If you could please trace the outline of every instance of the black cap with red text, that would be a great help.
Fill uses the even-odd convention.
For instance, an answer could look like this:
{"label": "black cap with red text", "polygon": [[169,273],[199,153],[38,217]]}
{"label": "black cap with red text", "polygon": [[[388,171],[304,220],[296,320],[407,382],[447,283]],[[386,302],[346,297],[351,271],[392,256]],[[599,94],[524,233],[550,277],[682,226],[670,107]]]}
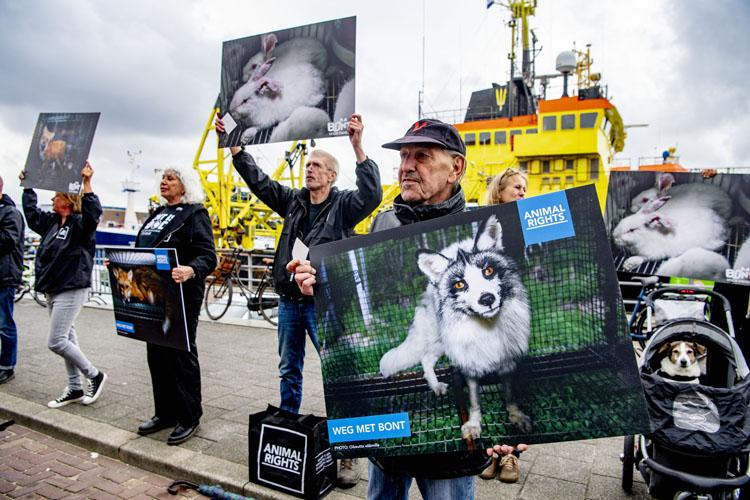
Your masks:
{"label": "black cap with red text", "polygon": [[438,145],[443,147],[448,150],[466,155],[466,148],[464,143],[456,128],[451,125],[435,119],[424,119],[416,122],[408,129],[404,137],[382,145],[383,148],[398,150],[405,145],[413,144]]}

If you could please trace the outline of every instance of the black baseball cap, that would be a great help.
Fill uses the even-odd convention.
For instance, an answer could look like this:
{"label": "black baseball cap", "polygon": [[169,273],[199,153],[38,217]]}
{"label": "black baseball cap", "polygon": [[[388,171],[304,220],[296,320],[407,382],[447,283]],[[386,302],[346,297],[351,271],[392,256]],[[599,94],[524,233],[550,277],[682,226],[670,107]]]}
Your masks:
{"label": "black baseball cap", "polygon": [[457,152],[465,156],[466,150],[464,142],[455,127],[451,125],[435,119],[424,119],[416,122],[408,129],[404,137],[382,145],[383,148],[398,150],[404,145],[413,144],[419,144],[438,145],[443,147],[448,150]]}

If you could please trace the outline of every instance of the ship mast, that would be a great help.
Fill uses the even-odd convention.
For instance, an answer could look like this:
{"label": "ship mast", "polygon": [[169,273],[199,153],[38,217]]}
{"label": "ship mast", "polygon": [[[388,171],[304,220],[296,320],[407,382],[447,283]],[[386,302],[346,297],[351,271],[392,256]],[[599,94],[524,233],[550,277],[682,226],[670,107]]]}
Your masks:
{"label": "ship mast", "polygon": [[127,202],[124,220],[124,228],[128,230],[133,230],[138,228],[138,223],[135,211],[135,200],[134,196],[138,189],[139,183],[134,180],[135,173],[141,165],[138,160],[143,150],[133,152],[127,150],[128,161],[131,167],[128,177],[122,182],[123,192],[127,193]]}
{"label": "ship mast", "polygon": [[536,0],[510,0],[506,2],[498,0],[487,0],[487,9],[496,3],[508,9],[511,13],[511,19],[508,24],[511,29],[511,48],[508,58],[510,62],[510,77],[507,90],[508,108],[508,116],[511,118],[519,114],[515,107],[515,86],[514,82],[515,76],[516,42],[518,38],[518,29],[520,20],[520,34],[522,51],[521,70],[522,79],[527,88],[532,88],[534,79],[534,71],[532,57],[532,49],[529,38],[529,28],[528,17],[535,15]]}

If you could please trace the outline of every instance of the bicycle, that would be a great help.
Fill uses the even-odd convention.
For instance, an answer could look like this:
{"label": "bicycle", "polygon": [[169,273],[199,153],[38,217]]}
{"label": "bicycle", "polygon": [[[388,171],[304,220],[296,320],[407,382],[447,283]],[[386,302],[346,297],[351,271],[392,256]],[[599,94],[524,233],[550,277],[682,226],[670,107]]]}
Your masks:
{"label": "bicycle", "polygon": [[245,285],[239,274],[241,262],[239,256],[242,249],[235,249],[231,255],[222,257],[215,271],[206,280],[206,291],[204,299],[204,308],[209,318],[217,320],[224,316],[232,302],[234,293],[234,286],[238,287],[240,292],[247,302],[247,306],[250,311],[260,314],[266,321],[275,326],[277,325],[278,307],[278,296],[275,292],[271,270],[273,259],[263,258],[262,262],[266,265],[259,283],[254,291]]}
{"label": "bicycle", "polygon": [[19,302],[24,297],[26,293],[29,293],[36,303],[43,307],[47,308],[46,296],[37,292],[33,287],[33,267],[26,263],[31,260],[33,264],[33,259],[27,259],[25,256],[24,260],[22,282],[16,289],[14,298],[14,302]]}

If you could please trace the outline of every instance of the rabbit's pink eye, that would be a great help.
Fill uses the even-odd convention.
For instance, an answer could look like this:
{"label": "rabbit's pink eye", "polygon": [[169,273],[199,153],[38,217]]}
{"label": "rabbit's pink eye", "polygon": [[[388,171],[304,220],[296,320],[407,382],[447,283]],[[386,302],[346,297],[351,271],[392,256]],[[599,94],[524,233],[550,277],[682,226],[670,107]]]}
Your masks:
{"label": "rabbit's pink eye", "polygon": [[647,202],[649,201],[648,198],[643,197],[641,201],[643,202]]}

